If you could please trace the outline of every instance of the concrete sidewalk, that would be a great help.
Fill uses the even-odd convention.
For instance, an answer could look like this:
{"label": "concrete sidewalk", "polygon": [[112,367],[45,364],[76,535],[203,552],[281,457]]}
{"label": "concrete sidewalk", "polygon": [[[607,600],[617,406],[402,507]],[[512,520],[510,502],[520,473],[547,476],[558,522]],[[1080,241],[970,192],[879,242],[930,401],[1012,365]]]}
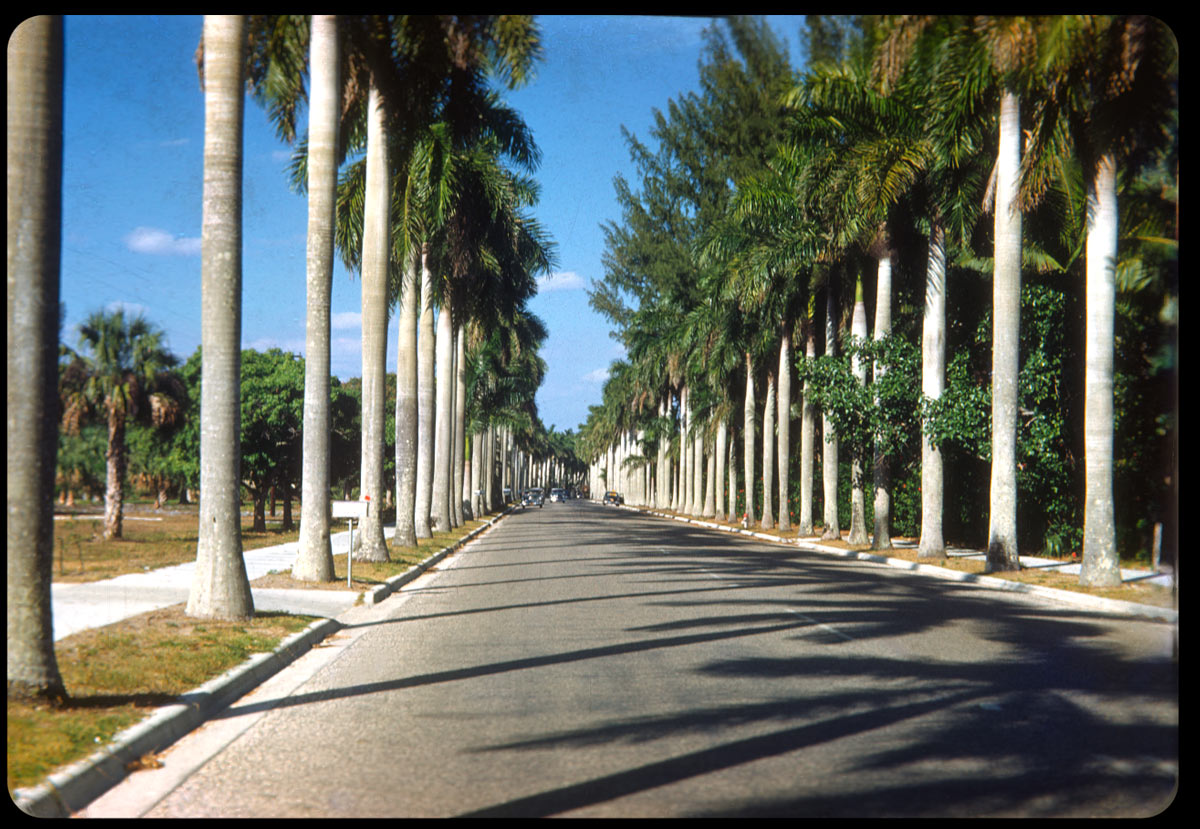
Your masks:
{"label": "concrete sidewalk", "polygon": [[[143,613],[187,601],[195,565],[193,561],[178,565],[140,573],[128,574],[97,582],[52,584],[51,590],[54,637],[56,641],[84,629],[99,627]],[[361,592],[349,590],[263,589],[251,587],[255,610],[281,611],[328,618],[336,617],[354,604]],[[249,550],[243,553],[248,579],[252,581],[269,573],[290,571],[298,553],[298,541],[276,546]],[[330,536],[334,555],[346,554],[350,541],[348,531]],[[394,536],[395,528],[393,524],[384,528],[386,538]]]}

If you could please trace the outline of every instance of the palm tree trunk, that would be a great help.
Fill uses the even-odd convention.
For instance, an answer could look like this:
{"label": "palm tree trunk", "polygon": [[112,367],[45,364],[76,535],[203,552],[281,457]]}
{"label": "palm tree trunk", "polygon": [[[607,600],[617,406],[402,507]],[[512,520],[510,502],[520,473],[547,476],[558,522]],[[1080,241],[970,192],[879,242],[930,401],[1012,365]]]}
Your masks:
{"label": "palm tree trunk", "polygon": [[[874,506],[872,548],[882,550],[891,548],[890,531],[890,501],[889,460],[877,442],[875,448],[873,464]],[[891,256],[883,256],[878,261],[876,300],[873,337],[878,342],[891,333]],[[877,363],[874,368],[873,382],[878,382],[886,370],[884,366]]]}
{"label": "palm tree trunk", "polygon": [[[824,528],[821,539],[828,540],[840,540],[837,481],[838,473],[838,441],[831,422],[826,412],[822,411],[822,428],[823,514]],[[831,284],[827,290],[826,313],[826,332],[825,355],[832,356],[836,355],[837,322],[834,292]]]}
{"label": "palm tree trunk", "polygon": [[432,538],[430,519],[433,496],[432,490],[434,467],[434,418],[435,412],[434,375],[435,344],[432,275],[427,265],[428,248],[422,250],[421,298],[418,351],[418,442],[415,514],[415,529],[417,538]]}
{"label": "palm tree trunk", "polygon": [[1083,555],[1079,584],[1087,586],[1116,586],[1122,583],[1115,537],[1115,524],[1112,486],[1113,464],[1113,387],[1115,268],[1118,233],[1116,162],[1110,153],[1099,160],[1089,196],[1087,248],[1087,321],[1085,359],[1085,493]]}
{"label": "palm tree trunk", "polygon": [[303,425],[301,522],[297,556],[292,568],[292,577],[303,581],[333,581],[334,569],[330,538],[330,458],[331,438],[330,323],[336,204],[338,115],[340,110],[338,21],[336,15],[313,15],[311,33],[308,164],[308,230],[306,258],[306,312],[305,375]]}
{"label": "palm tree trunk", "polygon": [[722,416],[719,421],[714,452],[716,463],[713,475],[715,486],[715,516],[724,517],[728,511],[726,505],[727,500],[726,495],[727,465],[729,449],[729,434],[728,420],[726,416]]}
{"label": "palm tree trunk", "polygon": [[736,426],[731,423],[730,428],[731,433],[728,448],[729,455],[727,467],[728,471],[728,488],[727,521],[732,524],[737,523],[738,517],[737,497],[738,491],[738,477],[736,451]]}
{"label": "palm tree trunk", "polygon": [[465,508],[469,507],[469,502],[464,494],[465,462],[465,412],[466,380],[465,357],[465,326],[458,325],[455,332],[454,381],[455,388],[453,413],[454,433],[454,451],[451,496],[453,526],[463,526],[465,517]]}
{"label": "palm tree trunk", "polygon": [[777,408],[775,378],[775,372],[768,372],[763,421],[763,447],[762,458],[763,504],[760,525],[761,529],[770,529],[774,527],[773,508],[773,490],[775,466],[774,451],[776,440],[774,434],[774,422]]}
{"label": "palm tree trunk", "polygon": [[993,292],[992,449],[987,569],[994,571],[1019,569],[1017,525],[1016,439],[1018,394],[1021,269],[1021,215],[1017,202],[1017,189],[1020,159],[1019,98],[1006,90],[1001,98],[995,213],[995,246]]}
{"label": "palm tree trunk", "polygon": [[744,508],[742,517],[747,523],[752,520],[754,514],[753,493],[755,444],[755,427],[754,420],[755,410],[753,366],[751,354],[747,352],[745,356],[746,368],[746,380],[743,410],[744,430],[743,438],[744,490]]}
{"label": "palm tree trunk", "polygon": [[8,199],[7,376],[7,685],[9,699],[61,700],[67,696],[54,651],[51,587],[53,563],[53,497],[58,435],[58,351],[61,251],[63,24],[60,16],[37,16],[22,21],[9,36],[7,64],[8,115],[7,126]]}
{"label": "palm tree trunk", "polygon": [[[802,389],[801,459],[800,470],[800,514],[798,535],[806,537],[813,535],[813,476],[815,445],[815,418],[816,410],[811,400],[809,384],[806,379]],[[810,311],[805,338],[806,342],[805,359],[809,364],[816,359],[816,346],[814,322]]]}
{"label": "palm tree trunk", "polygon": [[782,532],[791,531],[790,514],[790,435],[792,348],[792,320],[785,320],[781,339],[778,375],[778,421],[777,426],[778,448],[777,452],[779,493],[778,516],[778,529]]}
{"label": "palm tree trunk", "polygon": [[707,458],[707,469],[702,517],[708,518],[715,517],[717,513],[716,502],[717,479],[716,474],[716,462],[717,454],[715,450],[710,448]]}
{"label": "palm tree trunk", "polygon": [[110,399],[107,403],[108,409],[106,463],[105,515],[103,537],[107,540],[122,538],[123,514],[123,487],[126,469],[125,428],[124,413],[117,408],[120,404]]}
{"label": "palm tree trunk", "polygon": [[451,474],[450,466],[453,459],[453,432],[451,418],[452,398],[456,382],[453,373],[453,329],[450,306],[444,305],[438,315],[436,341],[436,367],[435,371],[436,393],[435,448],[431,517],[431,524],[434,532],[448,532],[451,528],[450,488]]}
{"label": "palm tree trunk", "polygon": [[692,501],[690,514],[698,517],[702,515],[704,493],[703,488],[704,454],[703,427],[695,422],[695,415],[693,411],[692,463],[691,467],[692,479]]}
{"label": "palm tree trunk", "polygon": [[384,484],[383,464],[386,403],[386,365],[388,314],[387,299],[390,235],[389,231],[390,183],[386,123],[382,97],[373,80],[369,93],[366,182],[363,225],[361,278],[362,288],[362,461],[360,497],[369,498],[371,503],[355,537],[357,548],[353,554],[358,561],[388,561],[389,557],[382,519]]}
{"label": "palm tree trunk", "polygon": [[396,440],[395,444],[396,494],[396,528],[393,541],[395,545],[415,548],[418,543],[415,524],[416,514],[418,434],[418,300],[420,288],[417,255],[409,257],[410,266],[404,270],[398,316],[397,369],[397,397],[395,411]]}
{"label": "palm tree trunk", "polygon": [[246,29],[243,17],[210,15],[204,18],[203,36],[204,54],[205,134],[202,239],[202,371],[200,431],[200,497],[197,560],[185,613],[192,617],[241,621],[253,617],[253,602],[242,554],[240,503],[240,391],[242,272],[242,162]]}
{"label": "palm tree trunk", "polygon": [[[852,485],[851,492],[852,500],[850,533],[847,542],[854,545],[864,545],[869,543],[866,527],[865,514],[865,486],[863,464],[863,447],[855,447],[852,460]],[[856,296],[852,320],[852,336],[860,341],[865,340],[867,336],[866,314],[860,275],[856,283]],[[859,356],[855,353],[852,357],[852,371],[861,386],[866,384],[866,368]]]}
{"label": "palm tree trunk", "polygon": [[[940,224],[935,222],[930,233],[922,335],[922,393],[925,398],[932,401],[940,400],[944,389],[945,357],[945,263],[944,232]],[[942,459],[939,447],[931,440],[928,428],[922,428],[922,517],[918,558],[942,560],[946,557],[943,530],[944,485]]]}

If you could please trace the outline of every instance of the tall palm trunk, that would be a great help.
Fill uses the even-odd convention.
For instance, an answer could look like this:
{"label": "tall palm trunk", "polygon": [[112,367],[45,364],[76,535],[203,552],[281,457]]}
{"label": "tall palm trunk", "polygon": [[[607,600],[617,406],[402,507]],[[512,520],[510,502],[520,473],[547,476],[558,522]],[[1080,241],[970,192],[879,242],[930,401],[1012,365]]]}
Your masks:
{"label": "tall palm trunk", "polygon": [[62,155],[63,24],[59,16],[37,16],[22,21],[9,36],[7,63],[7,266],[7,549],[7,684],[9,699],[62,699],[66,696],[53,645],[51,586],[53,559],[53,494],[57,446],[58,335],[60,286]]}
{"label": "tall palm trunk", "polygon": [[[927,400],[935,401],[941,398],[944,388],[945,358],[945,262],[944,231],[940,224],[935,221],[930,234],[922,334],[922,393]],[[942,458],[939,447],[931,440],[928,428],[922,427],[922,486],[921,491],[922,515],[918,557],[928,559],[944,559],[943,514],[944,491]]]}
{"label": "tall palm trunk", "polygon": [[[864,545],[869,543],[866,527],[865,514],[865,488],[862,447],[855,447],[851,463],[851,525],[847,543],[855,545]],[[867,336],[866,314],[861,279],[861,275],[856,282],[856,295],[852,318],[852,336],[859,341],[865,340]],[[866,384],[866,366],[859,355],[855,353],[852,357],[852,372],[861,386]]]}
{"label": "tall palm trunk", "polygon": [[[873,531],[872,548],[877,549],[888,549],[892,547],[890,536],[890,492],[889,459],[876,442],[873,465],[874,504],[873,509]],[[891,256],[883,256],[878,261],[876,299],[873,338],[878,342],[891,333]],[[878,382],[887,369],[877,362],[874,367],[873,382]]]}
{"label": "tall palm trunk", "polygon": [[[667,435],[660,437],[657,455],[655,505],[660,510],[668,509],[670,505],[670,463],[668,455],[668,446]],[[665,418],[669,412],[668,398],[665,394],[659,403],[658,414],[660,418]]]}
{"label": "tall palm trunk", "polygon": [[428,267],[428,248],[422,251],[421,289],[418,349],[418,438],[415,519],[416,538],[432,538],[430,519],[433,497],[432,491],[434,467],[434,425],[435,407],[434,374],[435,342],[432,275]]}
{"label": "tall palm trunk", "polygon": [[253,617],[253,602],[242,554],[240,500],[240,391],[242,272],[242,163],[246,26],[242,16],[205,16],[203,29],[205,114],[205,137],[202,236],[202,347],[200,438],[200,495],[197,558],[186,610],[188,616],[239,621]]}
{"label": "tall palm trunk", "polygon": [[713,473],[713,478],[715,486],[715,495],[714,516],[724,517],[727,513],[726,501],[727,458],[729,451],[729,430],[727,416],[721,415],[718,425],[714,453],[716,463]]}
{"label": "tall palm trunk", "polygon": [[736,459],[736,427],[731,423],[731,434],[728,449],[729,455],[727,468],[729,477],[728,486],[727,521],[732,524],[737,522],[738,518],[737,511],[738,475]]}
{"label": "tall palm trunk", "polygon": [[1019,569],[1017,534],[1016,433],[1017,427],[1021,269],[1021,215],[1017,202],[1020,144],[1019,98],[1006,90],[1001,96],[995,213],[995,245],[993,291],[992,448],[987,566],[991,571]]}
{"label": "tall palm trunk", "polygon": [[[837,497],[838,457],[838,440],[832,424],[826,412],[822,410],[822,431],[823,513],[824,529],[821,538],[827,540],[840,540],[840,528]],[[826,314],[826,331],[825,354],[830,357],[836,354],[837,323],[836,302],[831,285],[827,291]]]}
{"label": "tall palm trunk", "polygon": [[404,271],[398,315],[397,370],[397,396],[395,410],[396,441],[395,446],[396,494],[396,527],[393,544],[412,548],[418,545],[415,522],[417,483],[418,421],[418,338],[417,334],[419,294],[418,257],[413,255]]}
{"label": "tall palm trunk", "polygon": [[775,374],[772,370],[767,377],[767,385],[763,419],[763,447],[762,458],[763,504],[760,525],[761,529],[771,529],[774,525],[773,513],[774,453],[775,444],[774,427],[777,404],[776,397]]}
{"label": "tall palm trunk", "polygon": [[[806,379],[802,388],[801,458],[800,471],[800,516],[798,530],[798,536],[813,536],[813,471],[815,455],[815,424],[816,408],[811,400],[809,381]],[[810,310],[805,333],[805,359],[808,364],[816,359],[816,346],[814,321]]]}
{"label": "tall palm trunk", "polygon": [[466,445],[465,440],[466,377],[465,354],[465,325],[456,326],[455,341],[454,372],[455,395],[454,400],[454,449],[452,493],[453,519],[455,526],[463,525],[465,518],[465,508],[469,507],[469,500],[464,490]]}
{"label": "tall palm trunk", "polygon": [[678,511],[686,514],[691,512],[691,453],[690,432],[691,428],[690,393],[686,385],[681,392],[680,451],[679,449],[680,502]]}
{"label": "tall palm trunk", "polygon": [[708,518],[715,517],[717,513],[716,502],[716,490],[718,489],[716,473],[717,463],[717,454],[715,450],[710,450],[707,457],[707,469],[705,487],[704,507],[702,517]]}
{"label": "tall palm trunk", "polygon": [[308,232],[306,254],[306,326],[302,464],[302,493],[300,530],[297,556],[292,568],[292,577],[306,581],[333,581],[334,569],[330,539],[330,457],[331,437],[330,324],[336,205],[337,161],[336,156],[340,97],[339,92],[338,21],[335,15],[313,15],[310,54],[311,89],[309,100],[308,185]]}
{"label": "tall palm trunk", "polygon": [[362,305],[362,404],[361,497],[369,498],[371,503],[355,537],[358,549],[352,554],[360,561],[389,561],[381,514],[384,497],[384,428],[386,409],[387,295],[390,237],[389,229],[390,179],[384,105],[380,92],[372,79],[368,103],[367,161],[361,262]]}
{"label": "tall palm trunk", "polygon": [[438,315],[436,339],[436,367],[435,371],[436,393],[435,445],[432,502],[430,520],[434,532],[448,532],[451,528],[450,491],[450,467],[453,457],[453,434],[451,418],[452,398],[455,386],[453,374],[453,330],[451,309],[445,304]]}
{"label": "tall palm trunk", "polygon": [[785,320],[781,338],[778,378],[778,421],[777,425],[779,502],[778,509],[778,527],[780,531],[791,531],[790,502],[790,429],[792,374],[792,320]]}
{"label": "tall palm trunk", "polygon": [[744,432],[743,436],[744,506],[742,518],[748,524],[755,514],[753,493],[755,444],[755,426],[754,369],[751,355],[748,351],[745,356],[746,374],[745,395],[743,405]]}
{"label": "tall palm trunk", "polygon": [[704,495],[703,488],[704,454],[703,425],[695,422],[695,415],[693,411],[692,464],[691,468],[692,476],[692,502],[690,512],[693,516],[702,516]]}
{"label": "tall palm trunk", "polygon": [[1118,232],[1116,161],[1110,153],[1099,160],[1089,195],[1087,249],[1087,321],[1085,359],[1085,493],[1083,557],[1079,583],[1088,586],[1115,586],[1122,583],[1115,540],[1115,525],[1112,485],[1113,463],[1113,379],[1115,272]]}

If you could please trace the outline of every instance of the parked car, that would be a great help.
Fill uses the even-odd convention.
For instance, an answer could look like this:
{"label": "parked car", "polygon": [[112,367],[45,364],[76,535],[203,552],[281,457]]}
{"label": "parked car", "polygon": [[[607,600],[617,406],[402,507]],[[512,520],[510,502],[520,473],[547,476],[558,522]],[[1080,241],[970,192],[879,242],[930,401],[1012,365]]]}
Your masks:
{"label": "parked car", "polygon": [[607,491],[603,498],[603,504],[608,505],[608,504],[621,505],[624,503],[623,497],[619,492],[613,491]]}
{"label": "parked car", "polygon": [[552,488],[550,494],[550,500],[552,503],[557,502],[565,502],[566,498],[566,492],[561,488]]}
{"label": "parked car", "polygon": [[538,506],[539,508],[544,506],[544,494],[542,488],[530,488],[525,491],[522,501],[522,506]]}
{"label": "parked car", "polygon": [[503,503],[508,503],[512,500],[513,492],[511,487],[503,487],[502,494]]}

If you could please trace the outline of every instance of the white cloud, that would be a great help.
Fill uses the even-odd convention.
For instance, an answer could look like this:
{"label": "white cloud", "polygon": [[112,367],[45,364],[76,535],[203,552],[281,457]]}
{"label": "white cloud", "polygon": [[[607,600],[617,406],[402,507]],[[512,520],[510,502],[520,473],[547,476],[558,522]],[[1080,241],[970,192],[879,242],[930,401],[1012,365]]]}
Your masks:
{"label": "white cloud", "polygon": [[609,377],[609,368],[599,368],[584,375],[583,378],[586,382],[598,384],[604,383]]}
{"label": "white cloud", "polygon": [[573,272],[567,271],[544,276],[537,278],[537,285],[539,293],[572,290],[578,290],[585,287],[585,281],[583,277]]}
{"label": "white cloud", "polygon": [[338,312],[331,314],[331,328],[335,330],[354,329],[361,328],[361,312]]}
{"label": "white cloud", "polygon": [[148,227],[137,227],[124,238],[129,249],[135,252],[156,255],[198,255],[201,251],[201,239],[197,237],[188,237],[174,236],[162,230]]}

